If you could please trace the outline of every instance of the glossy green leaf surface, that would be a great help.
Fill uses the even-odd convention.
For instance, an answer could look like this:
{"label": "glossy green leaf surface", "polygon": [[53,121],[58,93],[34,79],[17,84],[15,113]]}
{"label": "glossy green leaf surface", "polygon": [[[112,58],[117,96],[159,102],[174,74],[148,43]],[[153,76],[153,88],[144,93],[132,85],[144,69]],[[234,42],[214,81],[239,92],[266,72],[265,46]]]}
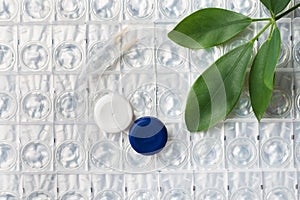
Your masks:
{"label": "glossy green leaf surface", "polygon": [[267,108],[272,95],[274,84],[274,74],[280,53],[281,43],[281,39],[279,29],[275,28],[272,35],[270,39],[265,42],[264,43],[259,50],[255,58],[251,68],[249,80],[249,86],[251,102],[253,110],[258,120],[261,120],[262,117]]}
{"label": "glossy green leaf surface", "polygon": [[168,37],[175,42],[180,45],[188,48],[197,49],[207,48],[219,45],[229,40],[244,30],[247,26],[251,24],[252,20],[251,18],[235,12],[218,8],[207,8],[195,12],[190,15],[181,21],[173,30],[168,33]]}
{"label": "glossy green leaf surface", "polygon": [[290,2],[292,0],[260,0],[268,10],[269,10],[274,14],[276,15],[277,14],[284,10]]}
{"label": "glossy green leaf surface", "polygon": [[238,100],[242,90],[243,84],[245,78],[246,70],[250,62],[253,49],[253,43],[247,43],[232,50],[220,58],[205,71],[195,82],[189,92],[185,112],[185,121],[189,131],[194,132],[205,130],[215,125],[219,122],[222,121],[233,108]]}

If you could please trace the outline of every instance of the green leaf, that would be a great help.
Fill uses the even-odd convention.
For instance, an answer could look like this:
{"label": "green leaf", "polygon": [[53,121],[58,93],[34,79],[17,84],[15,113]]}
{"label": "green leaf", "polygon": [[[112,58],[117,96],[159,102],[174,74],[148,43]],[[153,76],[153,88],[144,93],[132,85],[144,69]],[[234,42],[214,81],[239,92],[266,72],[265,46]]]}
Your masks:
{"label": "green leaf", "polygon": [[247,26],[251,24],[252,20],[251,18],[235,12],[218,8],[207,8],[195,12],[190,15],[181,21],[172,31],[168,33],[168,37],[175,42],[180,45],[188,48],[197,49],[212,47],[223,43],[227,41],[235,36],[246,28]]}
{"label": "green leaf", "polygon": [[273,31],[271,38],[266,41],[261,47],[258,52],[255,58],[250,72],[249,83],[250,97],[253,110],[258,120],[260,121],[262,117],[268,106],[270,100],[272,96],[272,92],[274,87],[274,76],[275,70],[278,60],[280,54],[281,44],[281,40],[280,33],[277,27]]}
{"label": "green leaf", "polygon": [[189,93],[185,110],[185,121],[189,131],[193,132],[205,130],[215,125],[226,117],[233,108],[240,96],[242,89],[247,67],[250,63],[253,46],[253,42],[249,42],[234,49],[221,57],[204,72],[194,83]]}
{"label": "green leaf", "polygon": [[284,10],[290,2],[292,0],[260,0],[268,10],[272,13],[276,15],[277,14]]}

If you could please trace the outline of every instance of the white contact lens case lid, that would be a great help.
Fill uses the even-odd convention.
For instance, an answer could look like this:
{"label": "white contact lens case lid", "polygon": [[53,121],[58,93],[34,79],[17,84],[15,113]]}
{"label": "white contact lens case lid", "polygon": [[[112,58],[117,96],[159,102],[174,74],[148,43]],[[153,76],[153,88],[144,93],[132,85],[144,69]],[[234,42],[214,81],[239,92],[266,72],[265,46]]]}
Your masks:
{"label": "white contact lens case lid", "polygon": [[99,128],[105,132],[114,133],[123,131],[127,129],[131,123],[133,118],[133,113],[132,108],[128,100],[126,99],[122,96],[118,94],[106,94],[97,100],[94,107],[94,119]]}

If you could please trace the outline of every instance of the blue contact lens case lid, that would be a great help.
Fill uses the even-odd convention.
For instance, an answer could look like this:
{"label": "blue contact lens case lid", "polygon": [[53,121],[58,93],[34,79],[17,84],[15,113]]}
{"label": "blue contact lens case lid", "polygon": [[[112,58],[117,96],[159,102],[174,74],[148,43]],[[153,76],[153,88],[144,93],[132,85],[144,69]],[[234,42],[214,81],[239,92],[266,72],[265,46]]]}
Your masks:
{"label": "blue contact lens case lid", "polygon": [[166,144],[168,138],[167,131],[167,130],[164,124],[158,119],[154,117],[146,116],[147,117],[142,117],[136,120],[131,127],[129,131],[129,140],[132,147],[135,151],[141,154],[146,155],[153,155],[161,151]]}

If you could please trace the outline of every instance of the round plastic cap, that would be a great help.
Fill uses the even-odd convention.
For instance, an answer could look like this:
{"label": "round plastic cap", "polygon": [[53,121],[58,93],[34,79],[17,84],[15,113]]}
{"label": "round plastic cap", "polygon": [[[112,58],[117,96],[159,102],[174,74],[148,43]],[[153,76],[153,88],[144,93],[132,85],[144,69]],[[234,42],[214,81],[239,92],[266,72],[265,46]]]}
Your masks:
{"label": "round plastic cap", "polygon": [[132,147],[135,151],[143,155],[152,155],[157,153],[161,151],[166,144],[168,136],[167,135],[167,130],[164,124],[158,119],[154,117],[145,116],[147,117],[142,117],[136,120],[132,126],[131,127],[129,133],[129,140]]}
{"label": "round plastic cap", "polygon": [[94,110],[94,119],[96,123],[99,127],[102,130],[106,132],[113,133],[120,132],[126,130],[132,122],[133,114],[132,108],[128,100],[126,99],[122,96],[118,94],[106,94],[106,95],[102,97],[95,103]]}

